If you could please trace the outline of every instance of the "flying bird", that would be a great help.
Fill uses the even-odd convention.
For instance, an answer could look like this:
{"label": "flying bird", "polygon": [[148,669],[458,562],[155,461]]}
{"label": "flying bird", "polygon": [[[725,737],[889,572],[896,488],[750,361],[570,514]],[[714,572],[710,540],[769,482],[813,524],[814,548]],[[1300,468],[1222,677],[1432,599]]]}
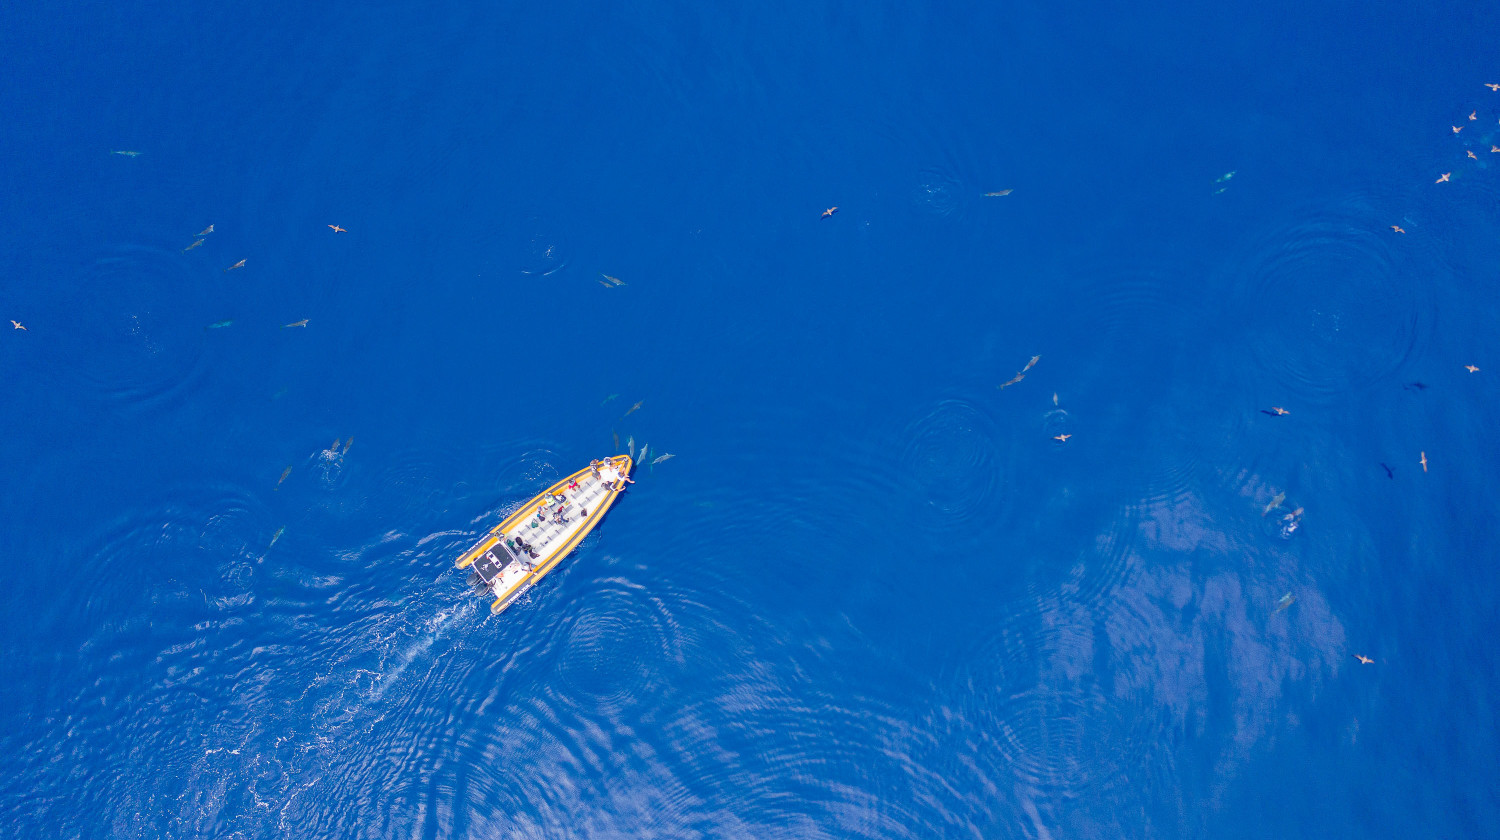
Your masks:
{"label": "flying bird", "polygon": [[1052,438],[1060,442],[1064,442],[1072,436],[1071,434],[1060,434]]}
{"label": "flying bird", "polygon": [[1474,152],[1471,149],[1466,152],[1468,158],[1473,159],[1478,159]]}
{"label": "flying bird", "polygon": [[1451,173],[1444,173],[1434,182],[1437,183],[1448,182],[1450,177]]}
{"label": "flying bird", "polygon": [[1401,234],[1407,233],[1404,229],[1399,226],[1395,225],[1390,225],[1391,229],[1396,233]]}
{"label": "flying bird", "polygon": [[1282,407],[1278,406],[1273,406],[1270,410],[1275,416],[1283,416],[1288,415],[1292,412]]}
{"label": "flying bird", "polygon": [[1491,153],[1500,153],[1500,146],[1492,145]]}
{"label": "flying bird", "polygon": [[342,232],[347,232],[347,230],[335,224],[331,224],[326,226],[330,227],[335,233]]}
{"label": "flying bird", "polygon": [[1359,654],[1354,654],[1355,658],[1363,665],[1374,664],[1374,659]]}
{"label": "flying bird", "polygon": [[1475,373],[1480,371],[1480,368],[1474,365],[1470,364],[1465,366],[1466,370],[1471,373]]}
{"label": "flying bird", "polygon": [[836,205],[823,211],[820,218],[828,218],[835,214],[839,209]]}
{"label": "flying bird", "polygon": [[1428,470],[1428,462],[1425,455],[1425,451],[1422,451],[1421,454],[1420,463],[1425,474]]}
{"label": "flying bird", "polygon": [[1462,126],[1451,126],[1453,134],[1458,134],[1462,130]]}
{"label": "flying bird", "polygon": [[18,330],[27,331],[27,328],[20,323],[20,322],[15,320],[11,320],[12,325],[14,330]]}
{"label": "flying bird", "polygon": [[1490,88],[1493,91],[1500,92],[1500,84],[1494,83],[1486,83],[1485,86]]}
{"label": "flying bird", "polygon": [[1477,111],[1472,111],[1468,118],[1471,122],[1472,121],[1477,119]]}

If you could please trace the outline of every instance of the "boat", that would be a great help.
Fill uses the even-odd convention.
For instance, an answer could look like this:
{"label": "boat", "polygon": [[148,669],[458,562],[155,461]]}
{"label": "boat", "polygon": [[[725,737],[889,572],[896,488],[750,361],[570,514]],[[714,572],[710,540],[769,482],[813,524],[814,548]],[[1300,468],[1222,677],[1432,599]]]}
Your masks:
{"label": "boat", "polygon": [[492,615],[501,613],[551,571],[596,527],[624,487],[634,464],[632,458],[624,454],[598,461],[562,479],[520,507],[455,561],[459,569],[471,568],[470,583],[481,593],[489,592],[497,597],[491,606]]}

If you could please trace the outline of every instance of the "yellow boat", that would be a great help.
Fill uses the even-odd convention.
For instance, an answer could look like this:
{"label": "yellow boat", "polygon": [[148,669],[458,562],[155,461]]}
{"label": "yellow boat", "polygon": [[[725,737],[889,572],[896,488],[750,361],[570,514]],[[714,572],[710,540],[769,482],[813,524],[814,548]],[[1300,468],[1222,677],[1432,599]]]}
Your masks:
{"label": "yellow boat", "polygon": [[633,464],[631,456],[618,455],[591,465],[559,481],[521,507],[488,533],[456,561],[459,568],[472,568],[471,583],[481,592],[491,592],[497,597],[490,608],[493,614],[501,613],[561,562],[599,522],[627,483]]}

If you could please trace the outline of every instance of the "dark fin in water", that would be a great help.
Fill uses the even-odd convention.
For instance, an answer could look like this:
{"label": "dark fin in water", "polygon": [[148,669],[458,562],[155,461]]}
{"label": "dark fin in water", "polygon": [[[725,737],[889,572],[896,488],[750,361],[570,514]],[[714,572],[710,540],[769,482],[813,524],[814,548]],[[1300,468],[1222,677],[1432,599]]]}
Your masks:
{"label": "dark fin in water", "polygon": [[1380,465],[1386,472],[1389,479],[1393,479],[1393,470],[1388,465],[1381,461]]}
{"label": "dark fin in water", "polygon": [[1427,389],[1429,386],[1424,383],[1419,381],[1416,381],[1403,386],[1405,390],[1418,390],[1418,391]]}

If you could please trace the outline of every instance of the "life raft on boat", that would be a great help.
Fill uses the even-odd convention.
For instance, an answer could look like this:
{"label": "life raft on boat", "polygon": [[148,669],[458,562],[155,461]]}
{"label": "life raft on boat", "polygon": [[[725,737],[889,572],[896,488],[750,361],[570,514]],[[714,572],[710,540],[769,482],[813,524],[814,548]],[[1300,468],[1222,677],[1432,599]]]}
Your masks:
{"label": "life raft on boat", "polygon": [[489,592],[496,596],[490,611],[499,615],[556,566],[596,527],[623,488],[633,466],[630,455],[617,455],[585,468],[560,480],[511,514],[457,560],[458,568],[472,568],[471,582],[481,593]]}

